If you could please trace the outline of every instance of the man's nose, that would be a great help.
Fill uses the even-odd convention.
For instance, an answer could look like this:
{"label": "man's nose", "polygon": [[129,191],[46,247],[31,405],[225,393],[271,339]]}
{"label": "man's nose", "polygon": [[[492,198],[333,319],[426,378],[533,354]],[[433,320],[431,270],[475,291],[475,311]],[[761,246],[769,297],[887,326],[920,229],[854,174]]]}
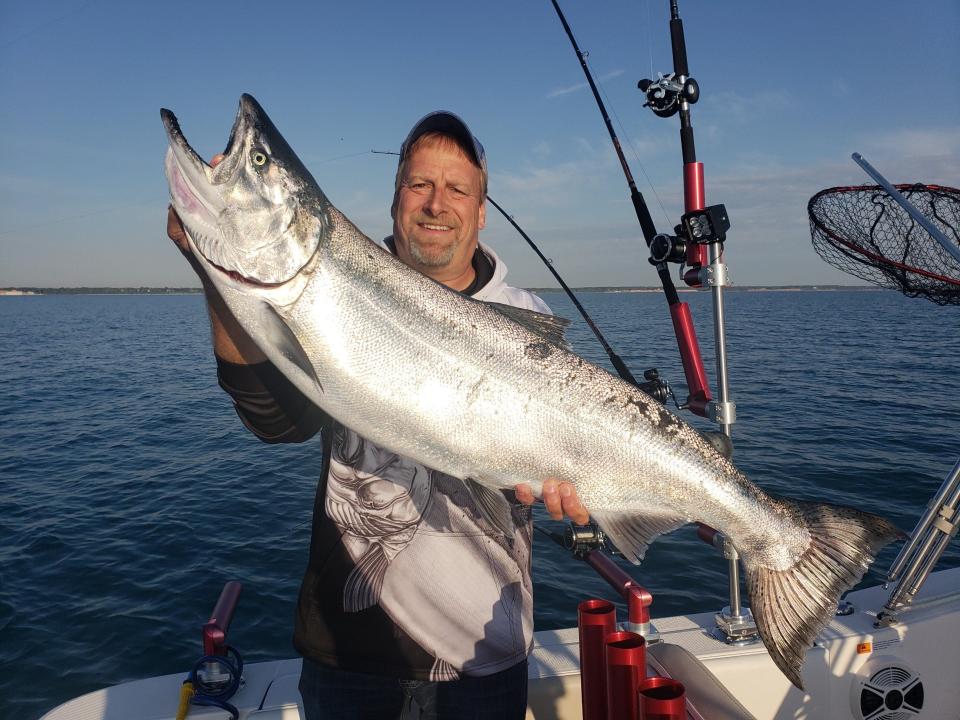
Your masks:
{"label": "man's nose", "polygon": [[442,188],[435,185],[431,188],[423,207],[433,215],[436,216],[443,212],[446,206],[445,199],[445,194]]}

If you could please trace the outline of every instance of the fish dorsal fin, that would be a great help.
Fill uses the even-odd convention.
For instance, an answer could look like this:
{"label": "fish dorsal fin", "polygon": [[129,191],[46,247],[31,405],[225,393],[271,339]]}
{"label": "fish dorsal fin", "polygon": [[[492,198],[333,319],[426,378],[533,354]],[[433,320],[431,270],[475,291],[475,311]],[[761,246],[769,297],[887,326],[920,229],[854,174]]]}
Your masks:
{"label": "fish dorsal fin", "polygon": [[687,518],[669,510],[648,512],[643,514],[607,511],[590,513],[592,517],[620,552],[634,564],[639,564],[643,558],[648,546],[660,535],[668,533],[691,521]]}
{"label": "fish dorsal fin", "polygon": [[463,481],[482,516],[511,540],[514,536],[514,524],[511,504],[500,490],[493,489],[469,478]]}
{"label": "fish dorsal fin", "polygon": [[488,302],[487,304],[505,316],[546,340],[565,349],[571,348],[564,335],[570,323],[568,319],[558,316],[494,302]]}

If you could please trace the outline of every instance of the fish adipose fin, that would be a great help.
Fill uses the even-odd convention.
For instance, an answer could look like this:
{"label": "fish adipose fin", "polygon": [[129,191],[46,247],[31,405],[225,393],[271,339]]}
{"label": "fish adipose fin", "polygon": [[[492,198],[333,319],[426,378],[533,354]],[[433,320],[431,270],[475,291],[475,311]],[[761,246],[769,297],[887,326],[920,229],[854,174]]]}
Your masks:
{"label": "fish adipose fin", "polygon": [[902,534],[897,528],[881,517],[842,506],[781,500],[800,514],[811,536],[811,543],[793,566],[785,570],[772,570],[751,562],[749,557],[743,557],[750,606],[759,631],[774,662],[794,685],[802,690],[801,666],[816,637],[834,616],[840,596],[855,585],[862,578],[876,554],[882,547]]}
{"label": "fish adipose fin", "polygon": [[514,523],[511,504],[500,490],[493,489],[473,480],[469,478],[463,481],[482,516],[508,538],[513,540],[514,534]]}
{"label": "fish adipose fin", "polygon": [[517,323],[546,340],[569,351],[570,346],[565,337],[565,332],[571,322],[567,319],[562,317],[494,302],[487,302],[486,304]]}
{"label": "fish adipose fin", "polygon": [[389,566],[389,562],[380,544],[374,543],[363,555],[350,573],[344,587],[343,602],[344,612],[358,612],[378,604],[380,598],[384,577]]}
{"label": "fish adipose fin", "polygon": [[643,558],[648,547],[659,535],[666,534],[690,522],[688,518],[666,510],[660,513],[647,512],[643,514],[614,512],[594,512],[590,514],[620,552],[634,564],[639,564]]}

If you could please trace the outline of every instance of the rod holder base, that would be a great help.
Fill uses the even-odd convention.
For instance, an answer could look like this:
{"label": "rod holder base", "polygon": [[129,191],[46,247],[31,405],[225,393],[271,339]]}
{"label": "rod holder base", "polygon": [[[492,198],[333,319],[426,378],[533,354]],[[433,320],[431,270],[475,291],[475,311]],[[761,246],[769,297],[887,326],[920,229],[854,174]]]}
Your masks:
{"label": "rod holder base", "polygon": [[728,644],[741,646],[755,643],[759,641],[759,636],[756,625],[749,608],[743,608],[740,615],[732,615],[728,605],[715,615],[718,637]]}

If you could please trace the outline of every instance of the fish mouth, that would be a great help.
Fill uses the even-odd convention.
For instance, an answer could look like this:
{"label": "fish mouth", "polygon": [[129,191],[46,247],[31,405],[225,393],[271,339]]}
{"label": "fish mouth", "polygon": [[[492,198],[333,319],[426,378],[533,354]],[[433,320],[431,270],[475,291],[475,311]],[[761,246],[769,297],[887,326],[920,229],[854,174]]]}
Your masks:
{"label": "fish mouth", "polygon": [[[165,164],[172,205],[185,229],[191,252],[212,272],[248,286],[275,288],[293,280],[315,257],[330,220],[325,209],[329,204],[312,178],[257,101],[250,95],[242,94],[226,148],[218,162],[208,164],[188,143],[174,114],[165,108],[160,112],[169,141]],[[250,152],[254,146],[272,158],[269,167],[262,172],[251,166]],[[304,207],[304,196],[310,200],[309,207]]]}
{"label": "fish mouth", "polygon": [[[160,109],[161,118],[166,130],[172,155],[194,195],[212,205],[218,198],[205,190],[204,185],[222,185],[230,180],[237,166],[239,139],[245,137],[259,126],[258,118],[264,116],[264,110],[253,97],[242,93],[237,112],[222,159],[215,167],[207,163],[188,143],[173,112],[165,108]],[[202,178],[203,182],[198,182]]]}
{"label": "fish mouth", "polygon": [[269,282],[245,275],[237,270],[226,267],[215,259],[215,249],[222,245],[223,240],[218,219],[228,207],[219,189],[231,181],[242,163],[243,153],[243,139],[259,127],[258,119],[264,112],[253,96],[242,94],[237,112],[222,158],[216,165],[209,164],[192,147],[186,139],[174,112],[164,108],[160,111],[169,141],[169,147],[165,159],[165,169],[169,182],[172,203],[186,231],[192,249],[207,265],[240,284],[266,288],[277,287],[285,282]]}

